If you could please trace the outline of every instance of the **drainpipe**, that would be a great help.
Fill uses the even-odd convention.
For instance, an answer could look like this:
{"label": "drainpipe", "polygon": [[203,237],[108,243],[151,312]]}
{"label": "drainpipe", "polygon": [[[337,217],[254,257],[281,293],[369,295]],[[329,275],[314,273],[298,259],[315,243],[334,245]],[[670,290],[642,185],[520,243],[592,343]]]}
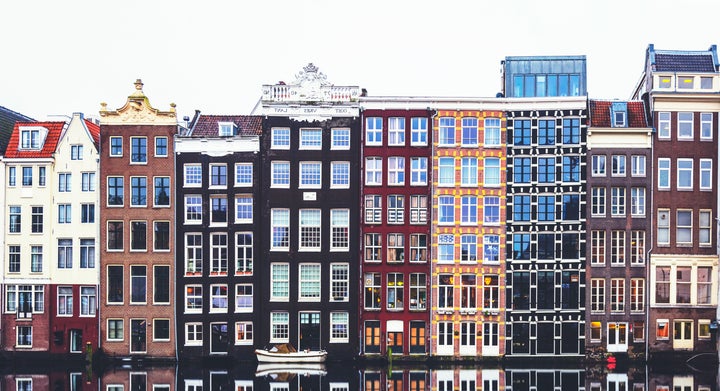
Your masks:
{"label": "drainpipe", "polygon": [[[654,206],[655,202],[654,195],[650,201],[650,208],[651,212],[649,217],[650,237],[652,238],[650,241],[650,247],[647,251],[646,260],[646,287],[650,287],[651,275],[651,254],[653,250],[655,237],[653,227],[655,212]],[[645,289],[645,299],[646,303],[645,308],[646,315],[645,330],[645,356],[646,364],[649,360],[649,353],[650,303],[650,289]],[[650,152],[651,171],[650,178],[650,195],[654,189],[654,151],[652,138],[656,131],[653,125],[652,130]]]}

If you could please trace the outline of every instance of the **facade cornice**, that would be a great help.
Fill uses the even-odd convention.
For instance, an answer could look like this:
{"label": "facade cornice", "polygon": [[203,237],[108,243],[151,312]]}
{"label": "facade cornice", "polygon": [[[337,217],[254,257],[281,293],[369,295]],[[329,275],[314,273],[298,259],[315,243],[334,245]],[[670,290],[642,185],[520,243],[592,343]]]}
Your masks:
{"label": "facade cornice", "polygon": [[188,138],[176,137],[175,153],[198,153],[213,156],[223,156],[229,154],[241,152],[259,152],[260,146],[259,141],[259,137],[245,138],[241,139],[237,138]]}

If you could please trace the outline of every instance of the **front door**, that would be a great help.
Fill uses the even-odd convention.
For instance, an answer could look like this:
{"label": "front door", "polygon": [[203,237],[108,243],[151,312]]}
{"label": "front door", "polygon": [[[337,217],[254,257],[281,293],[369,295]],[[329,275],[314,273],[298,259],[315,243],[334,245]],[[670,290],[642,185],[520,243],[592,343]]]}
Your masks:
{"label": "front door", "polygon": [[131,319],[131,342],[130,353],[146,353],[146,319]]}
{"label": "front door", "polygon": [[320,349],[320,339],[321,335],[320,320],[320,312],[300,312],[299,321],[298,351],[306,349],[316,350]]}
{"label": "front door", "polygon": [[607,348],[608,352],[626,352],[628,348],[628,330],[627,323],[622,323],[608,322],[607,338],[608,338],[607,344]]}
{"label": "front door", "polygon": [[211,323],[211,329],[210,354],[227,354],[228,350],[228,330],[227,323]]}

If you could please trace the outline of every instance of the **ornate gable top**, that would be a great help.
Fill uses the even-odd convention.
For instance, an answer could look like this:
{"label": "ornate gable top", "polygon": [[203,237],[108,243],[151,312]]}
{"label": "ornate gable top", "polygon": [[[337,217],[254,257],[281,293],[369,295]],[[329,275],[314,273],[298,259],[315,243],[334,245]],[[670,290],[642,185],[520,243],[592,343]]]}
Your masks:
{"label": "ornate gable top", "polygon": [[176,125],[177,121],[175,108],[175,104],[171,102],[169,111],[161,111],[152,107],[147,97],[142,90],[143,84],[140,78],[134,82],[135,90],[128,98],[124,106],[116,110],[108,110],[105,102],[101,102],[101,109],[99,113],[101,117],[101,124],[120,124],[131,125],[152,124],[165,125],[169,124]]}
{"label": "ornate gable top", "polygon": [[319,68],[312,63],[308,63],[299,73],[295,75],[295,81],[290,84],[280,82],[274,85],[263,85],[262,90],[262,100],[263,104],[284,103],[317,104],[326,104],[330,105],[357,102],[360,95],[360,88],[356,86],[336,86],[327,81],[325,73],[319,72]]}

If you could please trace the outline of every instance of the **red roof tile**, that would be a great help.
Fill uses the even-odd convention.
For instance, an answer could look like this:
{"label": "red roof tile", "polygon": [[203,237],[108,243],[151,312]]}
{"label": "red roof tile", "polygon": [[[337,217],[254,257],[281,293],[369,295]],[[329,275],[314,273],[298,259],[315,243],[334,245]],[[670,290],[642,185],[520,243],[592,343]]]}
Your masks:
{"label": "red roof tile", "polygon": [[[611,101],[595,100],[591,99],[589,102],[590,110],[590,126],[595,127],[612,127],[610,108],[613,102],[622,102],[620,101]],[[644,103],[641,101],[627,101],[627,128],[645,128],[649,127],[645,111]]]}
{"label": "red roof tile", "polygon": [[100,126],[95,123],[91,120],[85,119],[85,124],[96,146],[99,146]]}
{"label": "red roof tile", "polygon": [[[55,151],[60,137],[65,126],[65,122],[17,122],[14,127],[13,132],[8,143],[5,156],[7,158],[50,158]],[[48,129],[48,133],[41,148],[32,150],[26,149],[20,149],[20,128],[29,126],[36,127],[43,127]]]}
{"label": "red roof tile", "polygon": [[223,122],[232,122],[238,127],[238,136],[257,136],[261,134],[262,128],[262,116],[240,115],[200,115],[195,124],[190,135],[192,137],[219,137],[219,130],[218,123]]}

